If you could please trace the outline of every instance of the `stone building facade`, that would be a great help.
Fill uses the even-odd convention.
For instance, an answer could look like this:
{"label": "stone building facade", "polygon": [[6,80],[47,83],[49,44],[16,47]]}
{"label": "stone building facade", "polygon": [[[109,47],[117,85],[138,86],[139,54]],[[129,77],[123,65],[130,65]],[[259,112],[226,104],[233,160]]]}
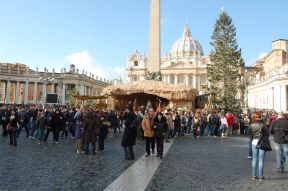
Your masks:
{"label": "stone building facade", "polygon": [[59,74],[54,71],[50,72],[45,68],[41,73],[37,68],[35,72],[27,66],[23,64],[0,63],[0,103],[12,104],[46,104],[46,98],[47,94],[56,94],[58,98],[57,104],[64,105],[67,103],[70,92],[74,88],[78,91],[80,95],[90,95],[96,96],[101,94],[102,89],[110,84],[107,80],[89,75],[83,73],[79,74],[78,68],[76,71],[74,65],[71,65],[69,71],[66,71],[64,68]]}
{"label": "stone building facade", "polygon": [[247,88],[247,105],[250,107],[264,109],[271,109],[280,112],[278,111],[288,112],[288,40],[283,39],[279,39],[272,42],[272,48],[271,52],[264,57],[256,61],[251,67],[247,67],[245,71],[245,76],[248,87]]}
{"label": "stone building facade", "polygon": [[[185,26],[182,37],[175,42],[172,47],[170,52],[161,57],[160,69],[161,73],[162,81],[169,84],[184,85],[188,87],[197,89],[199,92],[199,94],[203,94],[207,92],[207,87],[208,83],[207,78],[207,71],[206,67],[210,60],[208,56],[204,56],[202,47],[198,41],[192,37],[189,27]],[[148,60],[145,54],[136,51],[128,56],[126,72],[126,78],[128,83],[132,83],[138,81],[144,81],[147,73],[147,66]]]}

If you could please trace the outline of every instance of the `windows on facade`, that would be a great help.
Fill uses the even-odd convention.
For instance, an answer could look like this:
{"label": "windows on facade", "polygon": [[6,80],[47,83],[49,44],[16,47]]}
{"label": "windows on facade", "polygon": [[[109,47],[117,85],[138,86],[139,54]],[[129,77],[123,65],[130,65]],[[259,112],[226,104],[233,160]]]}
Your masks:
{"label": "windows on facade", "polygon": [[137,62],[139,61],[134,61],[134,66],[136,66],[137,67],[139,63]]}

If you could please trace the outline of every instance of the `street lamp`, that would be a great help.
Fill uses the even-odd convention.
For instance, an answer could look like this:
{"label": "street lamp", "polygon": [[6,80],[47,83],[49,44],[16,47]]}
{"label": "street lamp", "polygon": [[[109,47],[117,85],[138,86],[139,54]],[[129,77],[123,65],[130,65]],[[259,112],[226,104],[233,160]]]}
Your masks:
{"label": "street lamp", "polygon": [[44,68],[44,71],[43,76],[39,77],[39,80],[42,82],[43,86],[43,93],[42,97],[43,107],[46,102],[46,93],[47,95],[46,91],[47,89],[46,85],[50,83],[54,83],[55,79],[55,78],[50,76],[50,75],[47,74],[48,71],[47,68]]}

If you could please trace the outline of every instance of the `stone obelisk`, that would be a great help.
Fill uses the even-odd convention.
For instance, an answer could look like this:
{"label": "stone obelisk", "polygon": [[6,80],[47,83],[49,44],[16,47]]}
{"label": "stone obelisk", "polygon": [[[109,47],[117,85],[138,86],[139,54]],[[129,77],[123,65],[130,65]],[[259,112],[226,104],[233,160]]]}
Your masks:
{"label": "stone obelisk", "polygon": [[148,60],[147,70],[151,73],[158,72],[160,71],[160,0],[151,0],[150,3],[150,21],[149,40]]}

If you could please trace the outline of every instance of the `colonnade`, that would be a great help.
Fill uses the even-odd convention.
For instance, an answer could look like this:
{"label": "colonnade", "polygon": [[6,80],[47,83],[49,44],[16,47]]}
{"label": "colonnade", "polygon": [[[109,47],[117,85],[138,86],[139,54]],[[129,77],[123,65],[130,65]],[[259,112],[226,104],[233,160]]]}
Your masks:
{"label": "colonnade", "polygon": [[60,82],[44,83],[40,81],[36,81],[20,80],[21,81],[15,80],[0,80],[0,86],[1,84],[0,93],[0,103],[4,103],[8,104],[12,103],[17,104],[42,104],[46,103],[46,98],[47,94],[58,94],[58,104],[64,104],[68,101],[67,96],[68,92],[65,91],[70,90],[74,87],[76,88],[80,95],[99,95],[101,91],[93,87],[81,84],[73,84],[62,81]]}
{"label": "colonnade", "polygon": [[176,85],[180,84],[191,87],[197,89],[201,89],[201,83],[206,84],[206,78],[205,81],[201,81],[201,74],[162,74],[162,78],[163,82],[170,84],[174,84]]}

